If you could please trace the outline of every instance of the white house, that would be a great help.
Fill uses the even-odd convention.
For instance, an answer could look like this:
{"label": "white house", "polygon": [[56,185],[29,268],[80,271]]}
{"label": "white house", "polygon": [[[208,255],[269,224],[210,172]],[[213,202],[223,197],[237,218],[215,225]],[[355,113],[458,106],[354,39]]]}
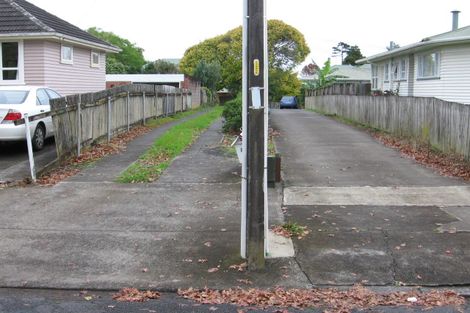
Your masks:
{"label": "white house", "polygon": [[368,57],[357,62],[361,64],[368,63],[372,64],[372,90],[389,91],[398,92],[399,96],[433,97],[448,101],[470,104],[470,26],[458,28],[458,11],[453,11],[453,31],[425,38],[419,42]]}
{"label": "white house", "polygon": [[24,0],[0,0],[0,85],[37,85],[51,87],[63,95],[80,93],[93,92],[105,89],[106,81],[106,53],[115,53],[121,50],[100,39]]}

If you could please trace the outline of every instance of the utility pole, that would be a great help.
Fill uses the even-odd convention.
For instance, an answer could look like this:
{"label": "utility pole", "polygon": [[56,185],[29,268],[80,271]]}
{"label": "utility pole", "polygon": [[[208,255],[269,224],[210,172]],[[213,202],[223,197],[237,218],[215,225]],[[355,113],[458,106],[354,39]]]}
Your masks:
{"label": "utility pole", "polygon": [[266,36],[265,0],[245,0],[244,45],[244,74],[243,84],[244,110],[243,141],[246,142],[244,149],[246,166],[244,166],[242,175],[246,182],[246,188],[242,188],[242,193],[246,191],[246,196],[242,195],[242,201],[246,201],[246,213],[242,209],[242,214],[246,214],[246,255],[249,269],[254,270],[264,269],[265,265],[265,170],[266,163],[265,118],[265,107],[267,102],[265,90],[265,74]]}

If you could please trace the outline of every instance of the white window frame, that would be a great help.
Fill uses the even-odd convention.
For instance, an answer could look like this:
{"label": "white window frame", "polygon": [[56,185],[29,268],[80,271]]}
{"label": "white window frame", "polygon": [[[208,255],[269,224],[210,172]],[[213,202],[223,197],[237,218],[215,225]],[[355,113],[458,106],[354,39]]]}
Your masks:
{"label": "white window frame", "polygon": [[[440,79],[441,54],[439,51],[432,51],[430,52],[421,54],[417,56],[417,64],[418,62],[417,71],[417,80],[436,79]],[[425,57],[430,56],[434,54],[436,58],[436,62],[435,66],[434,71],[431,75],[425,76],[424,75],[424,63]]]}
{"label": "white window frame", "polygon": [[398,81],[399,79],[400,65],[400,61],[398,60],[394,60],[391,62],[390,79],[393,81]]}
{"label": "white window frame", "polygon": [[[68,64],[72,65],[73,64],[74,54],[74,47],[71,45],[62,44],[61,47],[60,53],[61,61],[62,64]],[[69,59],[64,59],[64,49],[66,48],[70,48],[71,52],[71,58]]]}
{"label": "white window frame", "polygon": [[372,84],[371,89],[373,90],[377,90],[378,88],[378,72],[379,67],[377,65],[373,64],[372,63],[371,70],[371,80]]}
{"label": "white window frame", "polygon": [[388,62],[383,65],[384,75],[384,82],[389,82],[390,80],[390,62],[389,64]]}
{"label": "white window frame", "polygon": [[[19,84],[24,85],[24,44],[23,40],[4,40],[0,41],[0,85],[17,85]],[[18,43],[18,63],[17,67],[13,68],[3,68],[2,51],[2,44],[5,43],[10,43],[13,42]],[[18,72],[18,79],[14,80],[3,80],[3,70],[17,70]]]}
{"label": "white window frame", "polygon": [[[100,68],[101,66],[101,53],[96,51],[91,50],[90,57],[91,58],[90,62],[90,66],[93,68]],[[94,55],[97,55],[98,59],[98,63],[94,63],[93,61]]]}
{"label": "white window frame", "polygon": [[401,58],[399,62],[400,65],[399,70],[399,80],[404,81],[408,80],[407,79],[407,65],[408,63],[406,58]]}

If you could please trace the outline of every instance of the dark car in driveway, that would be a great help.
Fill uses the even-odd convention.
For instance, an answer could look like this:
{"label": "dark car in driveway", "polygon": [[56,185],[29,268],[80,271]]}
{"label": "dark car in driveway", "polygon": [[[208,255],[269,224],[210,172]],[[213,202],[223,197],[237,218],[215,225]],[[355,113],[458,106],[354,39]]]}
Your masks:
{"label": "dark car in driveway", "polygon": [[296,96],[283,96],[280,102],[280,107],[281,109],[286,108],[297,109],[298,107],[298,100]]}

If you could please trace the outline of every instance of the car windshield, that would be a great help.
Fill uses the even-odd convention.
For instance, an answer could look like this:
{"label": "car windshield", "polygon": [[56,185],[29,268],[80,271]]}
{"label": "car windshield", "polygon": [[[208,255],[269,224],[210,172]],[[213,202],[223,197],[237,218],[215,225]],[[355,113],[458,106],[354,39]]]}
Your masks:
{"label": "car windshield", "polygon": [[29,91],[15,90],[0,90],[0,104],[20,104],[24,103],[29,93]]}
{"label": "car windshield", "polygon": [[295,101],[295,97],[293,96],[284,96],[281,101],[284,102],[289,103],[293,103]]}

